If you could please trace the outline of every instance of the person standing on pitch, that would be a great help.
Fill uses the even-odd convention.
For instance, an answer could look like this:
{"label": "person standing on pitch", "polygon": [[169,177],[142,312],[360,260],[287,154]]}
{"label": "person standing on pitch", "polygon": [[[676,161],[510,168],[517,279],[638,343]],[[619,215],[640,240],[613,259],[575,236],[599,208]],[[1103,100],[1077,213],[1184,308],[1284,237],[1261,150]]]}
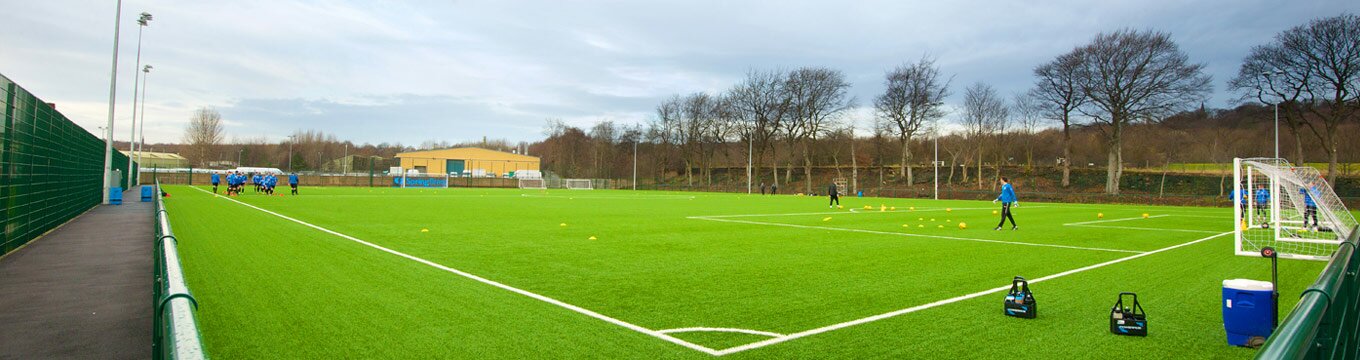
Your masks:
{"label": "person standing on pitch", "polygon": [[762,183],[761,181],[760,188],[761,195],[766,195],[766,185],[763,181]]}
{"label": "person standing on pitch", "polygon": [[833,183],[828,187],[828,193],[830,201],[829,202],[829,208],[836,206],[834,205],[839,205],[839,195],[837,185]]}
{"label": "person standing on pitch", "polygon": [[211,183],[213,192],[215,195],[218,191],[218,187],[221,179],[219,174],[215,172],[211,174]]}
{"label": "person standing on pitch", "polygon": [[1002,185],[1002,189],[1000,195],[992,202],[995,203],[999,200],[1002,204],[1001,215],[1001,219],[998,225],[994,230],[1001,230],[1008,218],[1012,226],[1012,230],[1017,230],[1018,226],[1015,221],[1011,212],[1011,207],[1018,207],[1018,203],[1017,198],[1012,186],[1006,177],[1002,177],[1000,181]]}
{"label": "person standing on pitch", "polygon": [[778,183],[776,182],[771,185],[770,195],[774,195],[777,194],[778,187]]}
{"label": "person standing on pitch", "polygon": [[1270,199],[1270,193],[1264,184],[1260,184],[1255,192],[1256,210],[1256,215],[1263,227],[1269,226],[1264,222],[1269,218],[1267,211],[1270,205],[1269,203]]}
{"label": "person standing on pitch", "polygon": [[291,190],[291,195],[298,195],[298,188],[299,180],[297,175],[294,173],[289,175],[289,183]]}

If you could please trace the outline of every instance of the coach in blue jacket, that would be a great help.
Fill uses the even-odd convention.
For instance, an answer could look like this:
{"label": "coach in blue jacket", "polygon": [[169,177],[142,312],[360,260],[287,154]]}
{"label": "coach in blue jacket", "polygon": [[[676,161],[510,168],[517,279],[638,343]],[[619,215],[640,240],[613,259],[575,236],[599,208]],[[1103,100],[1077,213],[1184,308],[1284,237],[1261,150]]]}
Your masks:
{"label": "coach in blue jacket", "polygon": [[1017,197],[1012,186],[1006,177],[1002,177],[1000,180],[1002,187],[1000,195],[992,202],[995,203],[999,200],[1002,204],[1001,215],[1001,220],[998,225],[994,230],[1001,230],[1008,218],[1012,226],[1012,230],[1018,229],[1014,219],[1010,210],[1012,206],[1018,207]]}

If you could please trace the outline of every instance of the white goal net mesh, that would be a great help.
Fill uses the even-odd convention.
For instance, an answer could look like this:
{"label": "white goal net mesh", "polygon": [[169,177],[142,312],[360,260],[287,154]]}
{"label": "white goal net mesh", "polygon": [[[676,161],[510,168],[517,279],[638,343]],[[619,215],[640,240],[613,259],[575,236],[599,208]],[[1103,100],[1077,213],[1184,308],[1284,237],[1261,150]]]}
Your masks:
{"label": "white goal net mesh", "polygon": [[519,179],[519,188],[524,189],[547,189],[546,182],[544,179],[539,178],[537,179]]}
{"label": "white goal net mesh", "polygon": [[593,183],[591,179],[564,179],[564,186],[566,189],[579,190],[588,190],[593,189]]}
{"label": "white goal net mesh", "polygon": [[1349,236],[1358,223],[1317,169],[1307,166],[1294,166],[1284,159],[1270,158],[1234,159],[1234,186],[1232,196],[1234,207],[1236,251],[1240,255],[1258,255],[1263,247],[1273,247],[1281,257],[1320,260],[1328,260],[1340,243]]}

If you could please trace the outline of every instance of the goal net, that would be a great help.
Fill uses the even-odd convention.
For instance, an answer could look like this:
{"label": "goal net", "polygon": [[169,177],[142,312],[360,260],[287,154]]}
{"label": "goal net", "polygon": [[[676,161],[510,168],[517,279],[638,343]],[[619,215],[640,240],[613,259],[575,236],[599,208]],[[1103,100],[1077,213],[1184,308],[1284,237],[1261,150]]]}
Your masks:
{"label": "goal net", "polygon": [[405,188],[447,188],[449,184],[449,175],[445,174],[403,173],[393,179],[394,187]]}
{"label": "goal net", "polygon": [[566,189],[577,190],[589,190],[593,189],[593,183],[591,179],[564,179],[564,186]]}
{"label": "goal net", "polygon": [[545,179],[539,178],[520,178],[519,181],[519,188],[524,189],[545,189],[547,188]]}
{"label": "goal net", "polygon": [[1259,256],[1261,248],[1272,247],[1282,257],[1316,260],[1327,260],[1356,227],[1356,220],[1317,169],[1307,166],[1294,166],[1284,159],[1272,158],[1234,159],[1234,186],[1231,198],[1234,205],[1234,229],[1237,255]]}

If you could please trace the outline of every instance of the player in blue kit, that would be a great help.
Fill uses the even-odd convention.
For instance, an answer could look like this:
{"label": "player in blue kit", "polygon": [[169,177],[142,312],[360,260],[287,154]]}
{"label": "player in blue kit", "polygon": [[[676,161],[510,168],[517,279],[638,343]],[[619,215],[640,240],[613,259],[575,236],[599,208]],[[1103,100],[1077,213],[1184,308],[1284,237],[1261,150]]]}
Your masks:
{"label": "player in blue kit", "polygon": [[1001,177],[1002,189],[1000,195],[992,202],[995,203],[998,201],[1002,202],[1001,221],[995,229],[999,231],[1009,218],[1012,226],[1012,230],[1017,230],[1018,226],[1015,221],[1011,212],[1013,206],[1018,207],[1018,200],[1013,188],[1006,177]]}

